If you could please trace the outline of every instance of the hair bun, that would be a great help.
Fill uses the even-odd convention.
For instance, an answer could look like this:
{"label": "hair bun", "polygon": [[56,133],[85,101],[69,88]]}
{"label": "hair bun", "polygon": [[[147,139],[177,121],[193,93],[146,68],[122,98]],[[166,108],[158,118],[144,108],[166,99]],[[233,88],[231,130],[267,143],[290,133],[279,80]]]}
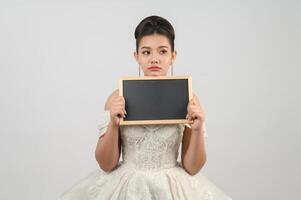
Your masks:
{"label": "hair bun", "polygon": [[170,43],[173,52],[174,50],[174,46],[175,32],[173,27],[170,22],[162,17],[153,15],[145,18],[140,22],[136,28],[134,33],[136,41],[136,51],[138,51],[139,44],[142,37],[145,36],[155,34],[155,33],[163,35],[167,37]]}

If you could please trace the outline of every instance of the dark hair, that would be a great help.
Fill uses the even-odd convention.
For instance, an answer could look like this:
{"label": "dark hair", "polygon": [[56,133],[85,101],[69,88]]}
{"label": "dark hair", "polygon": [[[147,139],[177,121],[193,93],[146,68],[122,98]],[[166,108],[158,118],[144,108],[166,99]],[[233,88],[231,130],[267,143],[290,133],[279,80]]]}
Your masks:
{"label": "dark hair", "polygon": [[139,43],[143,36],[151,35],[156,33],[159,34],[163,35],[167,37],[171,46],[171,50],[174,51],[174,44],[175,34],[174,29],[170,22],[163,18],[159,16],[153,16],[155,15],[144,18],[140,23],[139,23],[135,30],[136,46],[136,50],[138,53]]}

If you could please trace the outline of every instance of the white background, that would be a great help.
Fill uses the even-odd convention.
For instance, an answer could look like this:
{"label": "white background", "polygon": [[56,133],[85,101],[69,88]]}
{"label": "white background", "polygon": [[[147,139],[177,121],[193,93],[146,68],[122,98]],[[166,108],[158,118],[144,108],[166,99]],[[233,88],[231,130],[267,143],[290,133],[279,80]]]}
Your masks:
{"label": "white background", "polygon": [[301,1],[258,0],[238,1],[158,1],[65,1],[0,1],[0,136],[0,200],[16,199],[29,200],[53,200],[79,180],[99,167],[93,156],[97,140],[97,125],[106,99],[118,85],[118,78],[126,75],[133,76],[138,75],[138,66],[133,57],[135,48],[134,31],[137,24],[146,16],[155,14],[165,17],[173,24],[176,31],[175,46],[179,54],[174,65],[174,75],[192,75],[194,91],[198,96],[206,112],[206,125],[208,136],[206,143],[208,160],[202,172],[223,191],[236,200],[299,199],[300,180],[300,132],[300,84],[301,18]]}

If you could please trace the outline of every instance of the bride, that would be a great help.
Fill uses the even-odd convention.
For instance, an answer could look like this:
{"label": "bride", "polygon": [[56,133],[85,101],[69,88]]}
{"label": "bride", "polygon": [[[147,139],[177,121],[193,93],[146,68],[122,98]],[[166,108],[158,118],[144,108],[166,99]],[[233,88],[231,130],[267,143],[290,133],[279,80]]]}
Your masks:
{"label": "bride", "polygon": [[[198,98],[195,93],[187,106],[187,119],[193,121],[190,128],[184,124],[162,125],[142,125],[120,126],[120,118],[126,117],[125,100],[116,89],[108,98],[104,107],[104,114],[99,126],[99,137],[95,152],[95,156],[100,168],[92,172],[69,188],[60,196],[60,200],[141,200],[173,200],[230,200],[232,199],[201,173],[202,168],[206,162],[205,139],[206,135],[205,122],[205,114]],[[170,22],[159,16],[150,16],[143,19],[135,29],[136,49],[134,56],[139,66],[139,76],[141,68],[145,76],[166,76],[168,71],[172,69],[172,63],[176,57],[174,46],[175,32]]]}

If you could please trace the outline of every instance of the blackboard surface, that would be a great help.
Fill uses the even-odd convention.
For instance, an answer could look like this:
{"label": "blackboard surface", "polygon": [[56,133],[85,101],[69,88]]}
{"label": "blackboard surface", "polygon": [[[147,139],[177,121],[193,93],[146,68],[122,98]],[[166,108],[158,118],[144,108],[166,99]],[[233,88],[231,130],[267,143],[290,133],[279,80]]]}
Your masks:
{"label": "blackboard surface", "polygon": [[191,76],[165,76],[163,77],[140,77],[124,78],[120,79],[120,95],[124,97],[126,102],[125,107],[127,114],[125,118],[121,120],[120,125],[147,124],[165,124],[186,123],[187,105],[191,97],[192,92],[191,89]]}

